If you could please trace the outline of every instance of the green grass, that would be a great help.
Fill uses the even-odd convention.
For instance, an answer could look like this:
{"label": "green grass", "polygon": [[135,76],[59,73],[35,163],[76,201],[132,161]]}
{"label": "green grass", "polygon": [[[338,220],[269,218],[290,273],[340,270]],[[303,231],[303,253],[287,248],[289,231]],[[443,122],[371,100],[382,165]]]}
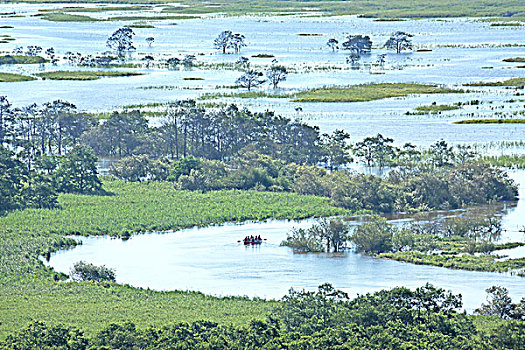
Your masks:
{"label": "green grass", "polygon": [[525,61],[525,57],[515,57],[511,58],[503,59],[503,62],[509,62],[520,63],[524,63]]}
{"label": "green grass", "polygon": [[480,160],[491,165],[496,166],[511,168],[521,169],[525,169],[525,155],[501,155],[499,156],[483,156]]}
{"label": "green grass", "polygon": [[[73,12],[98,13],[110,11],[144,11],[152,8],[149,6],[98,6],[96,7],[68,7],[63,9],[64,12]],[[56,9],[40,9],[39,12],[56,12]],[[105,1],[99,1],[102,3]]]}
{"label": "green grass", "polygon": [[182,20],[195,19],[199,19],[202,17],[194,16],[118,16],[114,17],[110,17],[104,20],[107,21],[150,21],[171,20]]}
{"label": "green grass", "polygon": [[36,56],[16,55],[2,55],[4,56],[0,56],[0,65],[3,64],[35,64],[46,63],[50,61],[40,56]]}
{"label": "green grass", "polygon": [[495,256],[489,255],[482,255],[476,256],[468,254],[464,255],[433,255],[415,251],[407,252],[383,253],[377,256],[381,258],[387,258],[400,261],[423,265],[429,265],[454,269],[491,272],[504,272],[515,271],[523,273],[525,270],[525,258],[517,259],[511,259],[504,261],[495,261]]}
{"label": "green grass", "polygon": [[462,107],[455,105],[451,105],[441,104],[443,105],[431,104],[433,105],[421,106],[420,106],[414,109],[420,112],[431,113],[435,113],[443,111],[447,111],[460,109]]}
{"label": "green grass", "polygon": [[125,25],[124,27],[131,28],[147,28],[151,29],[155,28],[155,26],[147,24],[136,23],[136,24]]}
{"label": "green grass", "polygon": [[42,13],[34,16],[50,21],[55,22],[96,22],[101,20],[89,16],[72,14],[61,12],[51,12],[49,13]]}
{"label": "green grass", "polygon": [[382,83],[378,84],[372,84],[358,85],[346,87],[332,87],[322,88],[304,91],[297,93],[292,100],[292,102],[362,102],[394,97],[402,97],[414,94],[456,93],[462,92],[461,90],[457,90],[434,86],[434,85],[415,84],[399,83]]}
{"label": "green grass", "polygon": [[150,325],[162,325],[173,322],[206,319],[227,324],[241,324],[250,319],[264,317],[275,303],[262,301],[250,302],[243,298],[218,299],[197,293],[172,292],[168,293],[149,291],[111,284],[103,285],[54,282],[52,278],[54,274],[43,266],[37,256],[69,246],[74,242],[64,236],[73,234],[92,235],[108,234],[117,235],[123,232],[140,232],[154,230],[170,230],[228,222],[236,222],[274,218],[281,219],[297,219],[315,216],[328,216],[348,213],[342,209],[330,206],[328,198],[283,193],[248,191],[221,191],[204,193],[175,190],[171,183],[126,183],[118,181],[104,181],[104,189],[113,194],[106,196],[93,196],[64,194],[59,197],[60,209],[29,209],[14,212],[0,218],[0,311],[0,339],[8,333],[21,328],[33,319],[45,320],[63,323],[83,329],[91,334],[103,328],[107,323],[129,320],[143,327]]}
{"label": "green grass", "polygon": [[52,80],[77,80],[82,81],[95,80],[99,79],[103,77],[124,77],[142,75],[141,73],[127,72],[100,71],[99,71],[56,71],[52,72],[37,73],[36,75],[45,80],[47,79]]}
{"label": "green grass", "polygon": [[483,82],[477,83],[463,84],[466,86],[487,87],[504,87],[502,86],[509,87],[518,87],[522,88],[525,87],[525,78],[513,78],[500,82]]}
{"label": "green grass", "polygon": [[491,119],[486,118],[488,119],[469,119],[465,120],[455,121],[454,124],[525,124],[525,119],[509,119],[511,118],[505,119],[499,119],[495,118]]}
{"label": "green grass", "polygon": [[5,82],[18,82],[35,80],[35,78],[30,76],[26,76],[18,74],[6,73],[0,72],[0,83]]}
{"label": "green grass", "polygon": [[[180,0],[181,6],[172,5],[165,8],[164,13],[196,14],[219,13],[229,15],[236,15],[270,13],[286,14],[309,13],[319,13],[326,16],[362,14],[368,17],[385,18],[421,18],[444,17],[497,17],[500,22],[504,20],[518,21],[525,16],[522,0],[501,0],[496,2],[489,0],[456,1],[450,0],[431,0],[423,2],[419,1],[394,0],[390,1],[376,0],[353,0],[350,7],[347,1],[326,0],[322,1],[293,0],[287,1],[285,8],[280,0],[214,0],[214,6],[210,6],[208,2],[192,0]],[[85,3],[146,4],[166,4],[173,2],[170,0],[84,0]],[[24,2],[40,3],[51,2],[64,2],[60,0],[24,0]],[[512,16],[500,18],[509,12]]]}

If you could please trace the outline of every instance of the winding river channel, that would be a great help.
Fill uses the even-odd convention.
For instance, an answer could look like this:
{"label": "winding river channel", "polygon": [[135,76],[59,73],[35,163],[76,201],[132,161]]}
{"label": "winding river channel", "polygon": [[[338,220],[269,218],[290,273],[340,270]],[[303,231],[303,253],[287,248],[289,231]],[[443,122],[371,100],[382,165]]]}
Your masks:
{"label": "winding river channel", "polygon": [[[221,296],[232,295],[267,298],[280,298],[287,293],[289,288],[313,290],[320,284],[328,282],[354,296],[396,286],[417,287],[429,282],[437,286],[462,294],[466,311],[472,311],[485,301],[484,289],[496,284],[508,288],[512,297],[517,300],[525,296],[525,278],[505,274],[465,271],[411,264],[369,257],[351,252],[340,254],[294,254],[289,248],[278,246],[293,227],[309,227],[315,220],[309,219],[301,221],[275,221],[223,225],[133,236],[127,241],[106,237],[78,237],[82,244],[72,249],[58,252],[52,255],[48,264],[57,271],[68,273],[74,263],[81,260],[99,265],[103,264],[116,270],[117,282],[158,290],[190,290]],[[523,234],[517,230],[525,225],[525,206],[522,198],[516,205],[510,205],[504,212],[502,224],[505,231],[500,241],[523,241]],[[260,247],[246,247],[237,241],[249,234],[259,234],[267,239]],[[520,184],[520,198],[525,196],[525,171],[510,173]],[[513,257],[525,256],[524,247],[505,252]],[[402,219],[394,219],[394,223],[399,223]]]}

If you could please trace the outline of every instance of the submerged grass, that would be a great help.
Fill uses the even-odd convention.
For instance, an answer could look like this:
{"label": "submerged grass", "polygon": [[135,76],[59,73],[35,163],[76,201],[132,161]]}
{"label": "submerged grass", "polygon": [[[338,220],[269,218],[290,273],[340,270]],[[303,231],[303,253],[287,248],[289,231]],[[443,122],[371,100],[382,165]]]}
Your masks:
{"label": "submerged grass", "polygon": [[485,156],[480,158],[481,161],[489,164],[495,166],[517,169],[525,169],[525,155],[500,155],[498,156]]}
{"label": "submerged grass", "polygon": [[4,56],[0,56],[0,65],[5,64],[35,64],[46,63],[50,61],[48,60],[43,57],[39,56],[17,55],[2,55]]}
{"label": "submerged grass", "polygon": [[503,62],[520,63],[525,63],[525,57],[515,57],[511,58],[503,59]]}
{"label": "submerged grass", "polygon": [[292,100],[292,102],[362,102],[394,97],[402,97],[414,94],[458,93],[464,92],[463,91],[435,86],[436,85],[398,83],[382,83],[378,84],[368,84],[345,87],[332,87],[322,88],[304,91],[297,93]]}
{"label": "submerged grass", "polygon": [[[456,1],[450,0],[429,0],[425,2],[417,2],[413,1],[409,3],[405,0],[392,0],[386,2],[382,0],[358,0],[352,1],[352,7],[345,1],[328,0],[324,1],[292,0],[287,1],[285,8],[280,0],[214,0],[212,7],[210,3],[193,0],[179,0],[176,5],[170,0],[84,0],[83,3],[91,3],[140,4],[168,4],[162,12],[169,13],[192,14],[214,14],[236,15],[270,13],[281,14],[317,14],[323,16],[350,15],[361,14],[368,17],[383,18],[427,18],[450,17],[497,17],[499,22],[506,20],[519,20],[525,16],[522,0],[503,0],[495,2],[491,0]],[[63,0],[25,0],[22,2],[43,3],[52,2],[63,3]]]}
{"label": "submerged grass", "polygon": [[447,111],[460,109],[461,107],[457,105],[451,105],[441,104],[443,105],[431,104],[433,105],[421,106],[420,106],[414,109],[420,112],[433,113],[443,111]]}
{"label": "submerged grass", "polygon": [[99,71],[56,71],[52,72],[37,73],[36,75],[43,79],[56,80],[77,80],[82,81],[95,80],[99,79],[103,77],[122,77],[142,75],[142,73],[128,72]]}
{"label": "submerged grass", "polygon": [[35,78],[34,77],[17,74],[0,72],[0,83],[5,82],[18,82],[35,80]]}
{"label": "submerged grass", "polygon": [[455,121],[454,124],[525,124],[525,119],[519,119],[501,118],[497,119],[495,118],[491,119],[487,118],[488,119],[469,119],[465,120]]}
{"label": "submerged grass", "polygon": [[465,86],[486,87],[497,87],[501,86],[510,87],[518,87],[522,88],[525,87],[525,78],[519,77],[521,78],[514,78],[506,80],[499,82],[482,82],[476,83],[464,84]]}

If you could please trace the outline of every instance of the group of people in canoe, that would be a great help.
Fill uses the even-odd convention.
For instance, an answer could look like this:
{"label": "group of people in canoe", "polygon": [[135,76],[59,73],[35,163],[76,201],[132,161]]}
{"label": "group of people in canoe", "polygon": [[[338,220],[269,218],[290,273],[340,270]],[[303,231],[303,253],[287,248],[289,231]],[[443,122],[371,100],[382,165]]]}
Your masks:
{"label": "group of people in canoe", "polygon": [[262,239],[260,235],[259,236],[255,236],[251,235],[252,236],[246,236],[243,241],[244,243],[244,245],[249,245],[260,244],[262,243]]}

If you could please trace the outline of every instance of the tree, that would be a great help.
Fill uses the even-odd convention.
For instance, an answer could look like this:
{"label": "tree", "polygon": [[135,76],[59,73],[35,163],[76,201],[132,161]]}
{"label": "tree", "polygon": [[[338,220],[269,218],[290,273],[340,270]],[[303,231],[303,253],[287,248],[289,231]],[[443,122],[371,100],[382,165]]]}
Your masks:
{"label": "tree", "polygon": [[250,70],[246,72],[243,75],[237,79],[235,83],[240,86],[246,88],[250,91],[252,87],[256,87],[264,83],[266,80],[261,78],[263,75],[263,73],[254,70]]}
{"label": "tree", "polygon": [[357,35],[348,35],[346,41],[342,43],[342,48],[346,50],[351,50],[351,51],[360,55],[366,54],[370,54],[372,46],[372,42],[369,36]]}
{"label": "tree", "polygon": [[229,47],[231,47],[234,49],[235,53],[239,53],[241,49],[241,48],[246,46],[245,40],[245,36],[241,34],[236,33],[236,34],[231,35],[230,40]]}
{"label": "tree", "polygon": [[135,156],[125,157],[114,163],[110,166],[109,173],[120,179],[131,182],[139,182],[147,178],[150,174],[152,166],[153,166],[147,155],[139,155]]}
{"label": "tree", "polygon": [[192,67],[194,64],[196,60],[196,56],[194,55],[185,55],[182,61],[182,64],[186,67]]}
{"label": "tree", "polygon": [[145,40],[149,47],[151,47],[155,40],[154,37],[147,37]]}
{"label": "tree", "polygon": [[377,164],[380,168],[384,167],[388,163],[392,161],[395,153],[395,148],[391,144],[393,141],[393,139],[384,137],[379,133],[376,137],[367,137],[362,141],[355,144],[354,149],[354,154],[364,160],[367,166],[371,167],[373,163]]}
{"label": "tree", "polygon": [[131,28],[119,28],[108,38],[106,42],[107,46],[116,51],[119,56],[125,52],[135,50],[135,48],[133,45],[133,37],[135,34]]}
{"label": "tree", "polygon": [[230,31],[222,31],[214,41],[214,46],[217,50],[221,50],[224,55],[226,53],[226,49],[230,46],[230,41],[232,36],[232,32]]}
{"label": "tree", "polygon": [[247,57],[241,56],[236,62],[236,64],[246,69],[249,68],[250,64],[249,59]]}
{"label": "tree", "polygon": [[178,65],[180,64],[181,60],[179,58],[175,57],[170,57],[166,62],[169,68],[174,68]]}
{"label": "tree", "polygon": [[236,33],[237,34],[233,34],[232,31],[222,31],[214,41],[214,48],[221,51],[225,54],[227,48],[233,48],[235,53],[239,53],[242,47],[246,47],[244,35]]}
{"label": "tree", "polygon": [[90,281],[97,282],[108,281],[115,282],[116,278],[114,270],[106,267],[104,265],[98,266],[88,263],[81,261],[75,263],[71,271],[70,276],[73,281]]}
{"label": "tree", "polygon": [[429,150],[431,154],[432,162],[434,166],[441,167],[447,165],[451,165],[453,161],[454,155],[453,148],[448,146],[447,142],[442,139],[431,145]]}
{"label": "tree", "polygon": [[349,230],[348,226],[339,218],[334,218],[330,219],[324,219],[307,229],[293,229],[288,235],[287,239],[281,242],[281,246],[287,246],[291,248],[296,252],[320,252],[327,251],[339,252],[344,249],[349,238],[348,234]]}
{"label": "tree", "polygon": [[97,157],[93,154],[93,150],[87,146],[81,145],[77,145],[64,157],[56,173],[57,184],[60,191],[71,193],[84,193],[82,194],[97,192],[101,190],[102,184],[98,177],[96,165]]}
{"label": "tree", "polygon": [[154,57],[150,55],[146,55],[142,60],[146,62],[146,68],[150,69],[151,62],[155,61],[154,60]]}
{"label": "tree", "polygon": [[285,81],[287,77],[287,71],[285,67],[280,65],[275,65],[270,68],[270,70],[266,72],[266,75],[273,87],[275,89],[281,81]]}
{"label": "tree", "polygon": [[334,51],[339,48],[337,46],[339,42],[335,38],[331,38],[327,41],[326,45],[333,51]]}
{"label": "tree", "polygon": [[398,54],[403,50],[412,49],[412,42],[410,38],[414,36],[413,35],[400,31],[396,31],[398,32],[393,33],[390,37],[385,44],[385,47],[391,49],[395,49]]}
{"label": "tree", "polygon": [[14,157],[14,153],[8,150],[1,145],[0,146],[0,215],[7,211],[23,207],[22,192],[26,178],[26,174],[24,168],[23,163]]}
{"label": "tree", "polygon": [[351,146],[347,144],[347,141],[351,136],[343,130],[336,130],[330,135],[324,134],[326,141],[324,142],[325,146],[326,160],[331,171],[332,170],[337,169],[342,165],[346,164],[352,161],[350,154]]}
{"label": "tree", "polygon": [[503,287],[497,286],[493,286],[487,289],[486,288],[487,298],[487,304],[482,304],[480,308],[476,309],[476,313],[483,315],[494,315],[504,319],[511,319],[515,318],[516,305],[512,303],[512,300],[507,289]]}
{"label": "tree", "polygon": [[2,146],[6,140],[7,136],[11,133],[14,126],[14,114],[12,110],[11,105],[6,96],[0,96],[0,146]]}
{"label": "tree", "polygon": [[373,216],[368,218],[365,222],[358,226],[351,235],[350,239],[352,240],[355,245],[358,252],[373,253],[380,253],[387,252],[392,250],[392,240],[394,235],[395,229],[392,225],[388,223],[386,219],[378,216]]}

